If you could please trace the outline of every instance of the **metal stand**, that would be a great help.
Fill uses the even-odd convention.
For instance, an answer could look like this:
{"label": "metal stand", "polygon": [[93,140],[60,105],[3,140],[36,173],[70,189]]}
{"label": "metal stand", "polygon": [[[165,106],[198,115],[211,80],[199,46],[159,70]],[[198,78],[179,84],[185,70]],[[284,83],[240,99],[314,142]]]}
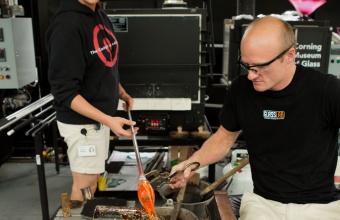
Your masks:
{"label": "metal stand", "polygon": [[44,162],[42,153],[43,147],[43,140],[42,131],[39,131],[34,137],[34,141],[36,156],[36,160],[38,176],[39,186],[40,197],[43,219],[44,220],[49,220],[49,211],[48,202],[47,191],[45,173]]}
{"label": "metal stand", "polygon": [[[36,124],[24,134],[27,136],[31,136],[34,138],[34,142],[36,157],[37,172],[38,174],[39,188],[42,213],[43,220],[50,220],[49,213],[46,182],[44,163],[44,158],[42,154],[44,146],[43,143],[43,133],[44,129],[52,124],[55,124],[55,118],[56,120],[55,112],[51,114],[43,120]],[[53,95],[49,94],[42,98],[20,110],[0,120],[0,131],[6,128],[22,119],[31,114],[35,111],[41,108],[53,100]],[[37,114],[32,117],[32,116],[10,130],[7,134],[9,136],[20,130],[30,123],[32,123],[38,119],[41,115],[47,112],[52,109],[52,105],[42,110]],[[59,174],[59,166],[57,171]]]}
{"label": "metal stand", "polygon": [[55,122],[52,123],[52,127],[53,143],[52,142],[54,150],[55,157],[55,161],[56,171],[58,175],[60,171],[59,155],[58,148],[58,134],[57,123]]}

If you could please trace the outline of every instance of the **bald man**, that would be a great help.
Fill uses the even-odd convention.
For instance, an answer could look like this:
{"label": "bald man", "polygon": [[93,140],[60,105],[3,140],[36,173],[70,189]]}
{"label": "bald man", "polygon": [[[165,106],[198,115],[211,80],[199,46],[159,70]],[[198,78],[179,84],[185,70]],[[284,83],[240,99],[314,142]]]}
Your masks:
{"label": "bald man", "polygon": [[[217,162],[224,158],[241,132],[243,133],[249,155],[254,189],[253,193],[244,193],[240,209],[240,220],[283,219],[297,219],[301,220],[324,219],[340,219],[340,208],[339,193],[334,184],[334,176],[338,155],[338,133],[340,125],[340,80],[332,75],[323,73],[314,69],[295,64],[296,48],[296,42],[291,25],[278,18],[268,16],[257,19],[250,24],[243,35],[240,48],[239,65],[246,70],[248,74],[238,76],[233,82],[227,92],[225,100],[219,116],[221,127],[203,145],[196,153],[187,160],[173,167],[173,170],[181,169],[187,164],[194,161],[199,161],[202,167]],[[183,173],[177,175],[171,180],[177,182],[169,186],[173,188],[180,187],[194,173],[188,169]]]}

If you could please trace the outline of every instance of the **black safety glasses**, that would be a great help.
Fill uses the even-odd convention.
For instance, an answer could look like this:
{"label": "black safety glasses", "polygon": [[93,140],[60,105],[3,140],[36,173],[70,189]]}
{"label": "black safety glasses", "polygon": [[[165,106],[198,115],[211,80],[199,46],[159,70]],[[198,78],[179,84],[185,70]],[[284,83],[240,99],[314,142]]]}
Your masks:
{"label": "black safety glasses", "polygon": [[255,74],[258,74],[258,70],[256,69],[254,69],[254,67],[258,67],[261,68],[269,66],[271,64],[277,60],[281,58],[291,49],[293,45],[290,46],[290,47],[285,50],[273,59],[265,63],[254,65],[249,65],[245,63],[241,60],[241,54],[238,59],[238,63],[239,63],[241,67],[247,71],[251,71]]}

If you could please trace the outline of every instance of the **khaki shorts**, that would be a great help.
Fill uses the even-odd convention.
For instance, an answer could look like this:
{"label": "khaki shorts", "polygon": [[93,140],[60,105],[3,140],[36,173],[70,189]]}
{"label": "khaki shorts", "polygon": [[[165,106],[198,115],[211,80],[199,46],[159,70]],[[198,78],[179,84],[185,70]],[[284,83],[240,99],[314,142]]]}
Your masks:
{"label": "khaki shorts", "polygon": [[[67,153],[68,155],[70,166],[71,171],[84,174],[97,174],[105,172],[105,161],[108,157],[110,129],[106,125],[101,125],[99,130],[95,130],[94,124],[82,125],[67,124],[57,121],[57,123],[60,134],[64,139],[68,147]],[[86,128],[86,136],[80,132]]]}
{"label": "khaki shorts", "polygon": [[241,205],[240,210],[240,216],[239,220],[304,220],[340,220],[340,200],[326,204],[296,204],[292,203],[286,204],[266,199],[256,194],[252,193],[245,193],[242,197]]}

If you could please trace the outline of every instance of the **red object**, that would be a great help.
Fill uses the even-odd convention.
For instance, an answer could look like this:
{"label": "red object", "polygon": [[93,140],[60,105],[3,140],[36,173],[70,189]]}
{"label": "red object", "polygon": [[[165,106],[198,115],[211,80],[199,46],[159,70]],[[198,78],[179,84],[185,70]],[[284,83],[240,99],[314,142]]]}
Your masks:
{"label": "red object", "polygon": [[151,185],[148,180],[145,180],[141,179],[138,185],[138,198],[141,204],[149,215],[149,219],[157,219],[157,215],[155,211],[154,205],[155,201],[155,194],[153,189]]}
{"label": "red object", "polygon": [[5,79],[10,79],[12,77],[9,75],[4,76],[7,78]]}
{"label": "red object", "polygon": [[318,8],[325,3],[326,3],[326,0],[289,0],[289,1],[295,8],[298,11],[302,14],[304,15],[308,15],[312,13]]}

